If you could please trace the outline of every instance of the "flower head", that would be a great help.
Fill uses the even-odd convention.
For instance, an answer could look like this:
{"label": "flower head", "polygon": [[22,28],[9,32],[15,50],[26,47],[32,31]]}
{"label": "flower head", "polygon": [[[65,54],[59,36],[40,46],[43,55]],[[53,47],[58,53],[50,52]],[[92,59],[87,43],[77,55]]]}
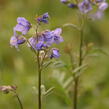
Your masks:
{"label": "flower head", "polygon": [[42,35],[44,43],[45,41],[47,45],[50,46],[51,46],[51,45],[53,42],[53,36],[52,31],[48,30],[44,31]]}
{"label": "flower head", "polygon": [[52,31],[48,30],[43,31],[43,32],[38,34],[38,37],[31,37],[29,40],[29,45],[30,43],[29,48],[31,45],[33,49],[34,48],[36,50],[40,50],[50,47],[53,43],[60,44],[58,43],[63,42],[63,40],[62,36],[59,35],[62,33],[62,29],[60,28],[58,28]]}
{"label": "flower head", "polygon": [[87,13],[92,10],[92,8],[91,4],[88,0],[84,0],[84,1],[78,4],[79,10],[83,13]]}
{"label": "flower head", "polygon": [[14,48],[18,48],[19,45],[23,44],[26,40],[23,36],[19,35],[17,35],[16,33],[11,37],[10,41],[10,45],[16,47]]}
{"label": "flower head", "polygon": [[30,22],[23,17],[19,17],[18,16],[17,21],[18,24],[14,27],[14,31],[16,31],[20,32],[24,35],[26,35],[29,30],[31,27],[31,26]]}
{"label": "flower head", "polygon": [[59,58],[60,57],[59,50],[57,48],[53,48],[52,51],[50,58],[52,59],[53,58]]}
{"label": "flower head", "polygon": [[104,13],[103,12],[98,10],[97,12],[91,15],[90,14],[90,18],[93,20],[100,19],[103,17]]}
{"label": "flower head", "polygon": [[44,48],[48,46],[42,41],[39,41],[36,45],[36,49],[38,50],[42,50]]}
{"label": "flower head", "polygon": [[69,2],[68,0],[60,0],[61,2],[65,4]]}
{"label": "flower head", "polygon": [[48,11],[47,13],[43,14],[42,18],[43,16],[43,19],[45,19],[49,18]]}
{"label": "flower head", "polygon": [[43,32],[42,33],[39,37],[38,41],[39,40],[40,41],[44,41],[48,47],[52,45],[53,43],[60,44],[58,43],[63,42],[63,39],[61,35],[62,31],[62,29],[60,28],[58,28],[52,31],[48,30],[47,30]]}
{"label": "flower head", "polygon": [[77,8],[77,5],[73,3],[69,3],[68,6],[70,8]]}
{"label": "flower head", "polygon": [[40,25],[41,22],[46,23],[48,23],[49,14],[47,13],[46,13],[42,15],[37,18],[37,21]]}
{"label": "flower head", "polygon": [[32,46],[33,49],[36,49],[37,39],[36,37],[33,37],[29,38],[28,42],[29,40],[28,47],[30,47]]}
{"label": "flower head", "polygon": [[28,46],[33,48],[35,50],[41,50],[47,47],[48,47],[46,43],[42,40],[38,40],[37,42],[37,37],[31,37],[29,40]]}
{"label": "flower head", "polygon": [[18,88],[15,86],[0,86],[0,91],[4,92],[6,94],[12,91],[14,91]]}
{"label": "flower head", "polygon": [[53,37],[54,41],[53,39],[54,43],[59,44],[61,42],[63,42],[63,39],[61,35],[62,31],[62,29],[60,28],[58,28],[52,31]]}
{"label": "flower head", "polygon": [[104,2],[101,2],[98,6],[100,7],[98,9],[101,11],[105,11],[108,7],[109,6],[108,3]]}

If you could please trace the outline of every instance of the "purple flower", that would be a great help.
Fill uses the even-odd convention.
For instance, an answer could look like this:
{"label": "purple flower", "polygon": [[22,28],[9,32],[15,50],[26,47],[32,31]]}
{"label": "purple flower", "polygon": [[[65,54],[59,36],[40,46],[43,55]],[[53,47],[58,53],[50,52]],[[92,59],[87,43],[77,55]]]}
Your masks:
{"label": "purple flower", "polygon": [[36,44],[36,48],[37,50],[41,50],[46,47],[48,46],[44,43],[45,42],[40,41]]}
{"label": "purple flower", "polygon": [[10,41],[10,45],[16,47],[14,48],[18,48],[19,45],[23,44],[26,40],[24,37],[16,34],[15,34],[11,37]]}
{"label": "purple flower", "polygon": [[31,26],[30,22],[23,17],[18,17],[17,20],[18,24],[14,27],[14,31],[16,31],[20,32],[24,35],[27,34],[27,33],[29,30]]}
{"label": "purple flower", "polygon": [[79,9],[81,12],[86,14],[87,13],[92,10],[92,7],[89,1],[88,0],[84,0],[84,1],[78,4]]}
{"label": "purple flower", "polygon": [[31,47],[31,45],[33,49],[36,50],[41,50],[46,47],[47,47],[46,43],[44,41],[38,40],[38,43],[37,41],[37,37],[31,37],[29,40],[29,42],[28,46]]}
{"label": "purple flower", "polygon": [[50,41],[52,40],[52,32],[49,30],[45,30],[47,31],[44,31],[42,35],[43,35],[44,41],[47,41],[45,42]]}
{"label": "purple flower", "polygon": [[48,30],[47,30],[45,31],[44,31],[42,35],[44,43],[45,41],[47,45],[47,46],[51,46],[51,45],[53,42],[53,36],[52,31]]}
{"label": "purple flower", "polygon": [[4,92],[6,94],[10,92],[12,92],[16,91],[17,87],[15,86],[11,86],[7,85],[9,86],[0,86],[0,91]]}
{"label": "purple flower", "polygon": [[53,37],[54,41],[53,39],[54,43],[59,44],[61,42],[63,42],[63,39],[61,35],[62,31],[62,29],[60,28],[55,29],[53,32],[52,30]]}
{"label": "purple flower", "polygon": [[77,5],[73,3],[69,3],[68,6],[70,8],[77,8]]}
{"label": "purple flower", "polygon": [[18,48],[17,39],[17,37],[13,36],[12,36],[10,40],[10,44],[11,46],[15,46],[15,48]]}
{"label": "purple flower", "polygon": [[58,28],[52,31],[48,30],[47,30],[42,33],[40,37],[39,35],[39,41],[44,41],[48,47],[52,45],[53,43],[60,44],[58,43],[63,42],[63,40],[62,36],[59,35],[62,33],[62,29],[60,28]]}
{"label": "purple flower", "polygon": [[48,13],[46,13],[42,15],[37,18],[37,21],[40,25],[41,22],[46,23],[48,23],[48,19],[49,17]]}
{"label": "purple flower", "polygon": [[43,16],[43,19],[45,19],[49,18],[48,11],[47,13],[43,14],[42,18]]}
{"label": "purple flower", "polygon": [[99,4],[99,8],[97,8],[101,11],[105,11],[108,7],[108,3],[104,2],[102,2]]}
{"label": "purple flower", "polygon": [[36,49],[34,50],[39,50],[44,49],[51,46],[53,43],[60,44],[58,43],[63,42],[63,40],[62,36],[59,35],[62,33],[62,29],[60,28],[58,28],[52,31],[48,30],[47,30],[43,32],[38,35],[38,40],[37,37],[31,37],[29,40],[29,45],[28,43],[29,47],[32,46],[32,48]]}
{"label": "purple flower", "polygon": [[36,37],[33,37],[29,38],[28,42],[29,40],[28,46],[31,47],[31,45],[33,49],[36,49],[37,39]]}
{"label": "purple flower", "polygon": [[55,48],[53,48],[52,51],[50,58],[52,59],[53,58],[59,58],[60,57],[59,50]]}
{"label": "purple flower", "polygon": [[68,0],[60,0],[61,2],[65,4],[69,2]]}
{"label": "purple flower", "polygon": [[97,19],[101,19],[103,17],[104,13],[103,12],[98,10],[97,12],[91,15],[90,14],[91,19],[96,20]]}

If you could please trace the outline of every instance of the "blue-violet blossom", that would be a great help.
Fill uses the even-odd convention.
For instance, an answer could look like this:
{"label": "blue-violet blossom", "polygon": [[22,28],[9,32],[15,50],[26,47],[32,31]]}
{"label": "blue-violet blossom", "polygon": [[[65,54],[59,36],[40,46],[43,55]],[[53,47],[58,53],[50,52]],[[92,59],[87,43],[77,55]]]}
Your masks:
{"label": "blue-violet blossom", "polygon": [[45,42],[40,41],[36,44],[36,48],[37,50],[41,50],[46,47],[48,46],[44,43]]}
{"label": "blue-violet blossom", "polygon": [[52,51],[50,58],[52,59],[53,58],[59,58],[60,56],[59,50],[57,48],[53,48]]}
{"label": "blue-violet blossom", "polygon": [[65,4],[69,2],[68,0],[60,0],[61,2]]}
{"label": "blue-violet blossom", "polygon": [[77,5],[73,3],[68,3],[68,7],[71,8],[77,8]]}
{"label": "blue-violet blossom", "polygon": [[48,23],[49,14],[47,13],[44,14],[40,16],[36,19],[39,24],[42,22],[44,23]]}
{"label": "blue-violet blossom", "polygon": [[17,21],[18,24],[14,27],[14,31],[16,31],[20,32],[24,35],[26,35],[29,30],[31,27],[31,26],[30,22],[23,17],[19,17],[18,16]]}
{"label": "blue-violet blossom", "polygon": [[22,44],[26,41],[25,37],[21,36],[22,35],[17,35],[15,32],[14,35],[11,37],[10,41],[10,45],[16,47],[14,48],[18,48],[18,46]]}
{"label": "blue-violet blossom", "polygon": [[90,1],[86,0],[84,0],[84,1],[78,4],[79,9],[81,12],[86,14],[87,13],[92,10],[92,7]]}
{"label": "blue-violet blossom", "polygon": [[98,9],[101,11],[105,11],[108,7],[108,3],[104,2],[103,2],[99,3],[98,7],[99,5]]}
{"label": "blue-violet blossom", "polygon": [[90,15],[90,17],[92,20],[101,19],[103,17],[104,13],[103,12],[98,10],[96,13]]}
{"label": "blue-violet blossom", "polygon": [[53,37],[53,39],[54,43],[58,44],[64,41],[63,40],[63,39],[61,35],[62,31],[62,29],[60,28],[58,28],[52,31]]}
{"label": "blue-violet blossom", "polygon": [[37,37],[31,37],[29,40],[30,45],[36,50],[41,50],[45,48],[49,47],[54,43],[58,44],[62,42],[63,42],[63,40],[62,36],[59,35],[62,33],[62,29],[60,28],[58,28],[52,31],[48,30],[47,30],[38,35],[38,39]]}

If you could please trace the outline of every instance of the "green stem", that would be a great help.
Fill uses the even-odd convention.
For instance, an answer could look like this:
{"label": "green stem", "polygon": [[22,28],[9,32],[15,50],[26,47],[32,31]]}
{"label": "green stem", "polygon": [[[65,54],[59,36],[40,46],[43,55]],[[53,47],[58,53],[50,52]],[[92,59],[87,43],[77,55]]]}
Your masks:
{"label": "green stem", "polygon": [[77,104],[78,92],[78,84],[79,78],[76,78],[74,82],[74,98],[73,103],[74,101],[74,105],[73,109],[77,109]]}
{"label": "green stem", "polygon": [[41,71],[40,60],[39,53],[41,52],[38,51],[37,55],[37,59],[38,71],[38,109],[41,109],[42,107],[42,105],[41,100],[42,102],[41,97]]}
{"label": "green stem", "polygon": [[[73,109],[77,109],[78,99],[78,87],[79,83],[78,85],[79,81],[79,76],[74,75],[76,76],[73,78],[75,78],[74,81],[74,105]],[[84,30],[84,23],[82,29],[81,27],[80,36],[80,41],[79,54],[79,66],[78,64],[79,68],[82,64],[83,59],[82,58],[83,50],[82,52],[83,44],[84,36],[83,38],[84,34],[83,36]],[[81,70],[78,71],[81,72]]]}
{"label": "green stem", "polygon": [[[41,78],[42,74],[41,76],[42,71],[41,68],[40,55],[40,51],[37,51],[37,62],[38,76],[38,109],[41,109],[42,108],[42,104],[41,95],[42,95],[41,92],[41,81],[42,79]],[[38,30],[39,24],[37,24],[36,28],[36,32],[37,42],[38,44]]]}
{"label": "green stem", "polygon": [[[42,96],[41,91],[41,82],[42,78],[41,80],[42,67],[40,60],[40,51],[37,51],[36,53],[36,51],[29,42],[28,39],[27,41],[31,47],[37,58],[37,62],[38,76],[38,109],[41,109],[42,107],[42,105],[41,94]],[[38,44],[38,30],[39,24],[37,24],[36,27],[36,32],[37,42]],[[42,63],[43,63],[43,62],[42,61]]]}
{"label": "green stem", "polygon": [[23,109],[23,105],[17,93],[15,92],[14,92],[19,104],[20,108]]}

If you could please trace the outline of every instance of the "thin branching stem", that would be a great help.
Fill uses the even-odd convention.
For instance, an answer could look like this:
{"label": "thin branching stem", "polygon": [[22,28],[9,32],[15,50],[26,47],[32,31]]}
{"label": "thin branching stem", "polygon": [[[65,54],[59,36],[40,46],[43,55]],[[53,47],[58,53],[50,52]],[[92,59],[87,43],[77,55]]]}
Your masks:
{"label": "thin branching stem", "polygon": [[17,98],[20,108],[21,109],[23,109],[23,105],[21,100],[18,94],[14,91],[15,97]]}
{"label": "thin branching stem", "polygon": [[45,60],[47,53],[47,51],[44,51],[44,55],[41,62],[41,71],[43,68],[43,64]]}
{"label": "thin branching stem", "polygon": [[[42,77],[41,73],[42,73],[41,67],[40,56],[40,51],[38,49],[37,54],[37,62],[38,76],[38,109],[42,109],[42,105],[41,94],[42,96],[41,91],[41,82],[42,78],[40,77]],[[36,32],[37,42],[38,44],[38,30],[39,24],[37,24],[36,28]]]}

